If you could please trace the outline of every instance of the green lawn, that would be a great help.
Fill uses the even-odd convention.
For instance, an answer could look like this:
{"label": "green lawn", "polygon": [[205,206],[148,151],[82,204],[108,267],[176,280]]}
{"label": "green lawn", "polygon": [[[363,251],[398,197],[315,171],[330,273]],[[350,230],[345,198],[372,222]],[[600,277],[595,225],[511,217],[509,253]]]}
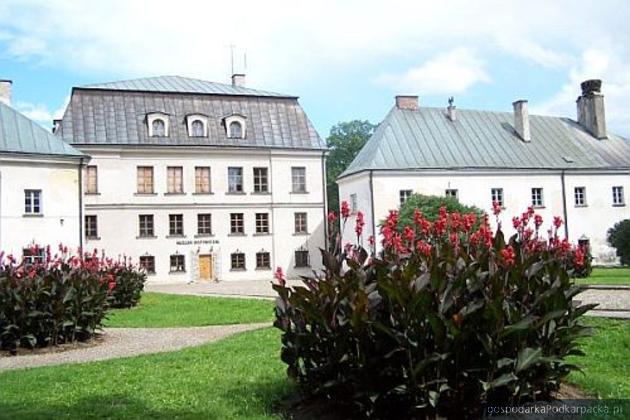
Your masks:
{"label": "green lawn", "polygon": [[630,268],[614,267],[616,268],[594,268],[592,274],[587,278],[577,279],[577,284],[590,285],[630,285]]}
{"label": "green lawn", "polygon": [[0,419],[49,419],[54,418],[77,419],[115,418],[136,419],[187,419],[196,418],[213,419],[246,418],[256,419],[279,418],[274,412],[273,405],[293,390],[291,382],[287,379],[284,366],[279,357],[279,331],[270,328],[234,335],[217,342],[176,352],[76,365],[37,368],[0,373]]}
{"label": "green lawn", "polygon": [[574,357],[570,360],[583,368],[584,374],[575,371],[570,375],[569,380],[591,395],[607,399],[630,399],[630,364],[627,359],[630,355],[630,320],[615,320],[596,318],[589,318],[585,322],[595,328],[594,335],[584,339],[581,348],[587,355],[582,357]]}
{"label": "green lawn", "polygon": [[113,310],[104,325],[111,327],[176,327],[247,323],[272,321],[274,302],[267,300],[173,295],[147,292],[143,294],[138,306],[131,309],[125,309]]}

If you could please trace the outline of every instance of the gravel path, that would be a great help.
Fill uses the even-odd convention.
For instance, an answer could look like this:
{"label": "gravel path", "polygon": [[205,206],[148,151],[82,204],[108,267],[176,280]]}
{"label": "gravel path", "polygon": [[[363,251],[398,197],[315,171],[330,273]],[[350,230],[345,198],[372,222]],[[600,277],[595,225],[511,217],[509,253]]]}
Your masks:
{"label": "gravel path", "polygon": [[269,323],[257,323],[199,327],[173,328],[111,328],[105,330],[100,343],[94,345],[57,352],[0,357],[0,371],[21,368],[56,365],[68,363],[79,363],[111,359],[146,354],[172,351],[203,344],[237,333],[269,326]]}

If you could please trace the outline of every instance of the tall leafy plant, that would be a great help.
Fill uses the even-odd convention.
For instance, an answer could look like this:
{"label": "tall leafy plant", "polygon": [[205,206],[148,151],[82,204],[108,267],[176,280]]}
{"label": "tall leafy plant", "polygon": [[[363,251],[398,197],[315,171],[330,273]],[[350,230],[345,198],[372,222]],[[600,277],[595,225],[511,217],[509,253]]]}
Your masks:
{"label": "tall leafy plant", "polygon": [[[322,253],[325,271],[311,278],[303,278],[303,286],[287,287],[281,271],[277,272],[278,283],[273,286],[278,294],[275,326],[282,330],[282,360],[287,364],[289,376],[295,379],[305,394],[351,404],[357,415],[381,418],[439,415],[456,418],[481,415],[483,404],[515,404],[549,398],[569,372],[578,368],[565,361],[566,356],[580,353],[575,340],[589,332],[578,319],[594,305],[574,305],[571,300],[581,289],[571,281],[573,267],[584,265],[584,252],[558,237],[557,232],[563,221],[555,217],[550,238],[541,236],[542,218],[531,209],[512,220],[518,233],[506,239],[500,229],[493,233],[485,215],[480,220],[476,213],[461,214],[441,208],[437,218],[431,222],[417,209],[411,223],[400,229],[398,212],[393,210],[381,228],[382,251],[376,254],[358,246],[335,247]],[[359,212],[355,229],[359,240],[362,234],[362,216]],[[346,205],[342,204],[342,222],[346,224],[349,214]],[[495,215],[499,215],[500,207],[495,205]],[[334,225],[335,214],[328,218]]]}

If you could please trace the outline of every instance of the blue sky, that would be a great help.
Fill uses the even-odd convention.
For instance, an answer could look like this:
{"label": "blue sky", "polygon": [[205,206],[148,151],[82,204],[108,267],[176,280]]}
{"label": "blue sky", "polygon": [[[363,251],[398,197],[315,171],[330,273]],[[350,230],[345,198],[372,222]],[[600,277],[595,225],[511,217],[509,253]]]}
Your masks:
{"label": "blue sky", "polygon": [[[322,136],[326,136],[334,123],[357,118],[378,122],[392,106],[396,94],[419,94],[421,106],[446,106],[448,96],[454,96],[457,107],[509,111],[515,99],[529,99],[531,113],[575,117],[575,100],[579,92],[579,82],[588,78],[603,78],[608,128],[630,138],[630,29],[627,24],[630,3],[621,1],[411,1],[245,1],[234,2],[113,0],[109,1],[23,0],[0,1],[0,77],[14,80],[13,106],[47,127],[62,112],[72,86],[155,75],[175,74],[222,82],[229,81],[231,45],[235,45],[236,68],[247,72],[247,84],[252,87],[296,94]],[[241,58],[247,53],[247,69]]]}

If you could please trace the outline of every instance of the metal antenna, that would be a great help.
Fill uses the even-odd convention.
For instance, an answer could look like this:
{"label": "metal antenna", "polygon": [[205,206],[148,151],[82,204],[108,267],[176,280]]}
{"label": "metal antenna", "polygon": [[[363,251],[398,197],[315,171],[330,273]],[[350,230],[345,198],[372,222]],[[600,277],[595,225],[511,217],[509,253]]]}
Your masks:
{"label": "metal antenna", "polygon": [[231,59],[231,73],[233,76],[234,72],[234,47],[236,47],[232,44],[230,45]]}
{"label": "metal antenna", "polygon": [[244,52],[244,71],[246,74],[247,70],[247,54],[248,53]]}

